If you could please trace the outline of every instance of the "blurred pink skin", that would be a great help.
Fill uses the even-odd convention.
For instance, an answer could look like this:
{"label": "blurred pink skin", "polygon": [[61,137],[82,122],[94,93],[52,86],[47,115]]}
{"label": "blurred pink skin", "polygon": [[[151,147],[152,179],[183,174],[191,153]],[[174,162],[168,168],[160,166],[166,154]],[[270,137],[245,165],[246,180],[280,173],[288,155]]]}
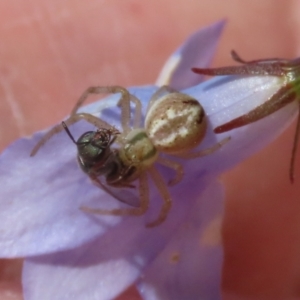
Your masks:
{"label": "blurred pink skin", "polygon": [[[138,1],[80,2],[68,1],[16,2],[12,3],[4,2],[0,4],[1,54],[0,78],[1,88],[0,122],[1,145],[2,149],[15,139],[55,123],[67,114],[77,98],[86,87],[98,84],[105,85],[118,84],[126,86],[139,85],[153,82],[165,59],[192,31],[227,16],[229,22],[214,66],[227,65],[231,63],[229,51],[234,48],[246,59],[252,59],[277,56],[291,58],[299,55],[300,36],[297,32],[300,8],[297,1],[274,2],[257,0],[245,3],[235,0],[223,2],[216,0],[193,1],[187,6],[184,0],[162,2],[158,0],[142,3]],[[244,298],[263,299],[291,299],[299,295],[300,259],[299,253],[300,169],[296,167],[296,180],[292,187],[288,180],[288,167],[294,129],[293,125],[284,135],[263,151],[224,176],[226,185],[227,203],[224,230],[225,258],[223,287],[226,299]],[[18,262],[8,263],[3,261],[3,266],[12,266],[1,268],[0,299],[21,299]],[[131,291],[117,299],[139,299],[135,291]]]}

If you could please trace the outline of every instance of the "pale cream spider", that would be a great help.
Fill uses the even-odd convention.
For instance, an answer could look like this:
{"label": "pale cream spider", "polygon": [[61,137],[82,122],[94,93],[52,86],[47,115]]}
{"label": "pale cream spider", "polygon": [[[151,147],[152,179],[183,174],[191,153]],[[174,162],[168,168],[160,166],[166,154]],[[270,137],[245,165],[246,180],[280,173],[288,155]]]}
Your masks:
{"label": "pale cream spider", "polygon": [[[177,175],[168,183],[172,185],[177,184],[182,178],[184,174],[182,165],[175,161],[159,156],[160,153],[169,154],[180,158],[191,159],[211,154],[220,148],[229,138],[225,139],[211,147],[204,150],[194,152],[190,151],[200,144],[206,132],[207,123],[204,110],[197,100],[188,95],[176,91],[166,86],[161,87],[153,95],[150,100],[145,118],[144,127],[140,125],[142,120],[141,101],[124,88],[119,86],[112,86],[108,87],[90,87],[82,95],[73,109],[69,118],[49,131],[38,143],[31,152],[31,156],[35,155],[39,148],[43,145],[55,134],[65,129],[72,140],[78,147],[78,161],[83,171],[101,188],[118,199],[108,187],[133,187],[132,184],[135,180],[139,180],[139,196],[140,200],[139,207],[124,208],[109,210],[81,207],[83,211],[96,214],[107,215],[143,215],[149,207],[149,189],[147,173],[151,177],[163,201],[162,207],[157,219],[145,226],[152,227],[159,225],[165,220],[172,205],[171,197],[166,184],[154,165],[155,162],[174,170]],[[121,97],[118,103],[121,109],[121,119],[122,130],[121,134],[109,124],[93,115],[85,113],[77,113],[79,108],[90,94],[99,94],[102,93],[120,93]],[[67,127],[82,119],[96,126],[99,130],[85,132],[76,142]],[[130,126],[131,116],[130,102],[135,104],[133,126]],[[107,186],[100,181],[99,176],[104,176]],[[119,144],[119,148],[110,148],[115,141]]]}

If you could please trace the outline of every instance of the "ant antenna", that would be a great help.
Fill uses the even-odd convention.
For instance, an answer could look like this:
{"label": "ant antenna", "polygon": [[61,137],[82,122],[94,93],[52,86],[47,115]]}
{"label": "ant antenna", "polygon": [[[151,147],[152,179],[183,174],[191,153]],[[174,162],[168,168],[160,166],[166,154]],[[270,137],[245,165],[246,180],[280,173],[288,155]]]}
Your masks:
{"label": "ant antenna", "polygon": [[73,142],[73,143],[77,145],[78,144],[75,140],[68,128],[65,122],[63,121],[62,120],[62,125],[68,135]]}

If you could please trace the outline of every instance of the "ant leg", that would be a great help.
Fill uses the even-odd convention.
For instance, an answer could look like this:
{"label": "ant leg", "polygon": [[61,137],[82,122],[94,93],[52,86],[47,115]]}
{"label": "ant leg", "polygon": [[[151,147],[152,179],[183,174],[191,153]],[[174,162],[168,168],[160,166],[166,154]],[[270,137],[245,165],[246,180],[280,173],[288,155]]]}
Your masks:
{"label": "ant leg", "polygon": [[167,187],[163,180],[162,176],[160,174],[156,169],[155,167],[150,167],[148,170],[154,183],[158,190],[163,200],[163,204],[160,213],[158,217],[155,221],[146,224],[146,227],[154,227],[164,222],[172,205],[172,200]]}
{"label": "ant leg", "polygon": [[[144,214],[147,210],[149,206],[149,188],[147,176],[145,172],[144,172],[140,174],[139,181],[139,194],[141,202],[140,203],[140,207],[136,208],[132,208],[126,209],[127,208],[119,209],[106,210],[104,209],[96,209],[83,206],[80,207],[81,210],[85,212],[94,214],[105,215],[123,216],[130,215],[139,216]],[[116,197],[113,194],[114,198]]]}
{"label": "ant leg", "polygon": [[224,139],[217,143],[213,146],[206,149],[194,152],[191,152],[179,154],[174,154],[174,156],[185,159],[191,159],[208,155],[213,153],[219,149],[231,139],[232,138],[228,137]]}
{"label": "ant leg", "polygon": [[[81,120],[85,120],[99,128],[104,128],[109,129],[113,128],[109,124],[102,120],[90,114],[85,113],[81,113],[79,114],[71,115],[68,119],[63,122],[68,126],[69,126]],[[30,154],[30,156],[34,156],[38,151],[51,137],[60,132],[64,130],[64,128],[61,124],[57,124],[59,125],[54,126],[51,130],[47,132],[35,146],[32,150]]]}
{"label": "ant leg", "polygon": [[168,184],[172,186],[178,183],[182,180],[184,173],[184,171],[182,165],[179,163],[165,158],[159,157],[156,162],[161,164],[169,168],[174,170],[176,173],[175,177],[171,180],[170,180]]}
{"label": "ant leg", "polygon": [[113,194],[99,179],[95,176],[90,176],[90,178],[95,185],[100,188],[113,197],[116,198],[116,195]]}

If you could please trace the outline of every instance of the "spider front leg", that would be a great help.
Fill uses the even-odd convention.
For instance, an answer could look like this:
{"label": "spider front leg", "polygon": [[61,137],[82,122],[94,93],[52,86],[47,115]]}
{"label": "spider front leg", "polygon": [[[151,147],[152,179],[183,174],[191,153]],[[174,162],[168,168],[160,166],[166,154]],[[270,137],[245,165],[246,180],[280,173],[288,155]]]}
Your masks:
{"label": "spider front leg", "polygon": [[128,90],[120,86],[94,86],[87,88],[80,97],[71,112],[71,116],[72,115],[76,114],[79,108],[85,101],[88,97],[89,95],[94,94],[107,94],[111,93],[112,94],[121,93],[122,97],[123,98],[127,100],[129,103],[130,95],[128,91]]}
{"label": "spider front leg", "polygon": [[109,93],[113,94],[120,93],[121,97],[118,104],[121,108],[121,122],[124,134],[127,134],[130,130],[130,101],[134,103],[135,105],[134,127],[138,127],[141,121],[141,104],[140,100],[133,95],[131,95],[127,89],[120,86],[107,86],[105,87],[97,86],[95,87],[90,87],[83,93],[79,99],[71,112],[71,115],[74,115],[90,94],[105,94]]}
{"label": "spider front leg", "polygon": [[[63,122],[68,126],[69,126],[81,120],[85,120],[99,128],[104,128],[109,129],[113,128],[109,124],[102,120],[90,114],[85,113],[81,113],[79,114],[71,115],[68,119]],[[30,154],[30,156],[34,156],[43,145],[53,136],[64,130],[64,126],[62,124],[58,124],[45,134],[32,150]]]}
{"label": "spider front leg", "polygon": [[113,93],[111,94],[121,93],[121,98],[123,103],[127,104],[122,106],[122,116],[121,120],[123,129],[125,132],[129,131],[130,111],[130,95],[127,89],[124,88],[120,86],[105,86],[107,87],[100,86],[96,86],[94,87],[90,87],[83,93],[79,99],[71,112],[71,115],[75,115],[80,106],[81,106],[90,94],[104,94]]}

